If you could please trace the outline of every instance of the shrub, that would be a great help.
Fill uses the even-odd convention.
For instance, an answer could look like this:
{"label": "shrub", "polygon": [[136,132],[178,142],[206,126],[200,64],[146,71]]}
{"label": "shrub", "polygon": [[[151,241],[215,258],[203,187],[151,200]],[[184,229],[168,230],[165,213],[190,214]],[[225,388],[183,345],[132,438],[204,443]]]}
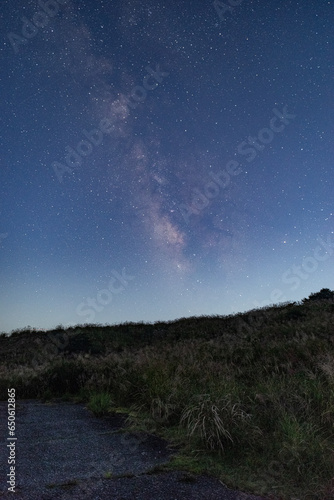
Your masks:
{"label": "shrub", "polygon": [[54,395],[60,395],[64,393],[77,394],[84,385],[86,376],[85,375],[82,363],[76,360],[66,360],[62,359],[52,364],[44,373],[43,382],[44,380],[44,386],[48,388]]}
{"label": "shrub", "polygon": [[310,296],[302,301],[304,303],[315,301],[324,300],[334,300],[334,292],[327,288],[322,288],[319,292],[315,293],[311,293]]}
{"label": "shrub", "polygon": [[87,407],[93,412],[95,416],[99,417],[107,415],[113,403],[113,402],[109,393],[105,392],[101,393],[92,394],[89,401]]}
{"label": "shrub", "polygon": [[204,442],[205,447],[211,450],[223,451],[228,442],[233,443],[237,433],[235,431],[239,425],[251,417],[241,407],[239,402],[233,403],[229,395],[215,400],[210,394],[203,394],[193,397],[193,403],[186,407],[182,413],[181,422],[185,424],[187,428],[189,437],[193,435],[199,437],[202,442]]}

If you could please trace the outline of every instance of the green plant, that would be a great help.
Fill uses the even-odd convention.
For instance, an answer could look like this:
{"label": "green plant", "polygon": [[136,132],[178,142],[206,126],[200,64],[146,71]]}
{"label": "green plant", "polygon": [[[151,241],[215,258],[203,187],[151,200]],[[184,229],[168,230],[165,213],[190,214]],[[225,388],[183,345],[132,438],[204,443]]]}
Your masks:
{"label": "green plant", "polygon": [[48,333],[26,331],[6,338],[0,337],[0,395],[6,401],[8,387],[15,387],[19,399],[41,397],[66,397],[86,403],[95,415],[106,415],[117,407],[127,416],[132,431],[154,433],[164,438],[176,448],[177,452],[167,467],[192,473],[210,473],[229,486],[272,498],[326,500],[333,499],[334,455],[334,332],[333,319],[334,305],[332,300],[319,300],[319,293],[317,299],[259,309],[236,315],[186,318],[154,325],[138,323],[108,326],[88,325],[68,329],[69,347],[51,356],[45,355],[51,339]]}
{"label": "green plant", "polygon": [[241,407],[239,402],[233,403],[229,395],[215,400],[210,394],[202,394],[193,398],[193,403],[186,407],[182,413],[181,422],[186,425],[189,436],[198,435],[208,449],[223,451],[228,442],[234,443],[234,430],[240,422],[250,418],[250,417]]}
{"label": "green plant", "polygon": [[87,406],[94,414],[94,415],[99,417],[107,415],[112,405],[112,401],[111,397],[108,393],[105,392],[101,393],[91,394],[90,399]]}
{"label": "green plant", "polygon": [[319,292],[315,293],[311,293],[309,297],[307,299],[303,299],[303,303],[322,300],[334,300],[334,291],[331,290],[327,288],[322,288]]}

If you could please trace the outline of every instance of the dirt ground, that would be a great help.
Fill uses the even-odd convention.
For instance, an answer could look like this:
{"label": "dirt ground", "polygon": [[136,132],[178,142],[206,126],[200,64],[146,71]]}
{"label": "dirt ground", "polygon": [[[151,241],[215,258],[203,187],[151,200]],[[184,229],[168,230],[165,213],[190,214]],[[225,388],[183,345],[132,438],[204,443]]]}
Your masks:
{"label": "dirt ground", "polygon": [[166,442],[155,436],[142,433],[137,434],[119,431],[124,425],[124,418],[120,416],[101,418],[94,417],[84,405],[61,402],[45,404],[35,400],[17,401],[16,415],[15,448],[15,494],[8,491],[9,455],[8,439],[7,416],[7,402],[0,402],[0,432],[2,443],[0,450],[0,497],[5,498],[14,498],[28,500],[75,499],[92,500],[198,500],[262,500],[261,498],[228,489],[219,480],[205,476],[193,476],[181,471],[161,473],[150,473],[153,467],[168,462],[172,453]]}

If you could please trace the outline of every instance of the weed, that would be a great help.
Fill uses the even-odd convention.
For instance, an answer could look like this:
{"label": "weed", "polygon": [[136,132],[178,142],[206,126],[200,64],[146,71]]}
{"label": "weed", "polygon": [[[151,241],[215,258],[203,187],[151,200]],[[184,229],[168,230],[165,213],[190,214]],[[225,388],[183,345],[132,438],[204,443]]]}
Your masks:
{"label": "weed", "polygon": [[107,415],[112,405],[112,401],[111,397],[108,393],[105,392],[101,393],[92,394],[88,403],[88,408],[93,412],[95,416],[99,417]]}
{"label": "weed", "polygon": [[[42,345],[49,342],[47,334],[26,329],[7,337],[0,336],[0,399],[7,400],[7,387],[15,387],[19,399],[41,397],[45,402],[59,396],[87,403],[88,408],[97,416],[106,415],[117,408],[128,414],[132,429],[143,432],[154,432],[168,441],[177,451],[171,461],[159,470],[184,470],[184,480],[192,481],[192,474],[211,473],[232,488],[238,488],[269,497],[321,500],[333,499],[334,455],[334,347],[333,300],[317,296],[298,304],[284,304],[227,317],[182,318],[176,321],[156,324],[130,323],[111,326],[86,325],[67,329],[68,343],[66,349],[46,359]],[[39,348],[42,357],[35,357]]]}

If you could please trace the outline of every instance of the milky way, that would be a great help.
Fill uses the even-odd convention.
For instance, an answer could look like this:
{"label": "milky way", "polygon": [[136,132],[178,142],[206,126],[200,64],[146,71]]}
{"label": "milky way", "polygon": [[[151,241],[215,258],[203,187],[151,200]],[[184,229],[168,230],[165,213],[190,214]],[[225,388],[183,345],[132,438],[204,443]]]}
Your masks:
{"label": "milky way", "polygon": [[334,252],[333,211],[333,178],[334,4],[330,1],[226,1],[160,2],[132,0],[124,2],[54,0],[16,1],[3,0],[1,21],[1,114],[0,325],[3,332],[22,327],[50,328],[59,325],[167,320],[194,315],[227,314],[283,301],[296,301],[323,287],[333,288]]}

